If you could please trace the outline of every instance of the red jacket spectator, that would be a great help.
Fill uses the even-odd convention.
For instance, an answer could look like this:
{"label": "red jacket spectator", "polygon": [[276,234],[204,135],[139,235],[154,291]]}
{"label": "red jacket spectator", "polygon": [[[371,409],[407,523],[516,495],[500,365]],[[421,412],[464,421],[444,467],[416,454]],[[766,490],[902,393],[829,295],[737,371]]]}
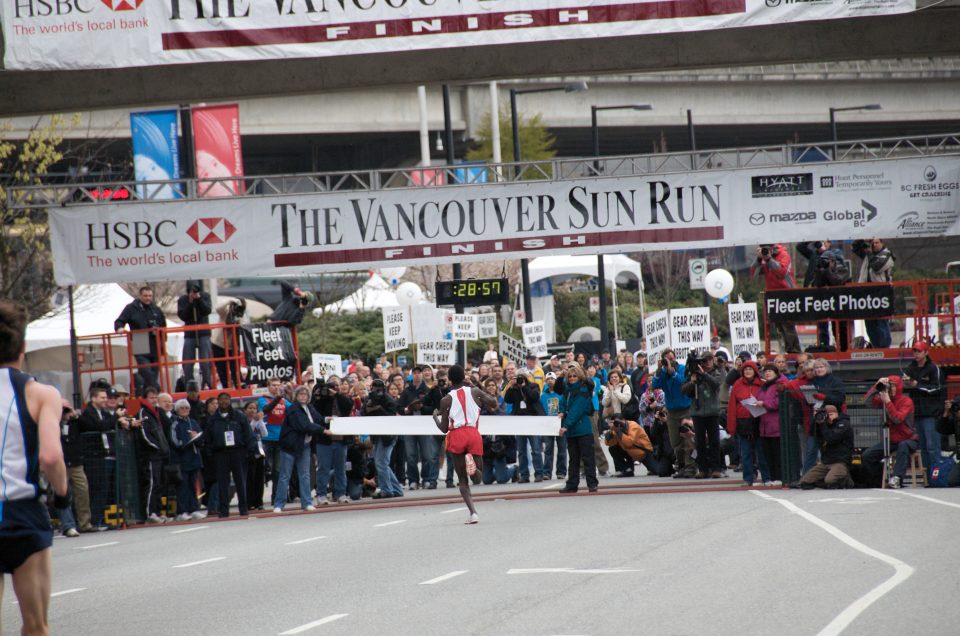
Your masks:
{"label": "red jacket spectator", "polygon": [[[736,435],[736,422],[737,418],[747,419],[753,417],[745,406],[740,405],[743,400],[751,396],[756,397],[762,385],[758,372],[758,367],[754,361],[745,361],[740,369],[741,377],[735,382],[731,388],[727,413],[727,430],[730,435]],[[754,372],[754,377],[748,382],[743,376],[743,370],[750,367]]]}
{"label": "red jacket spectator", "polygon": [[875,386],[868,391],[864,399],[876,408],[884,408],[886,412],[886,421],[889,426],[891,442],[896,444],[903,441],[919,439],[913,427],[914,415],[914,406],[912,400],[903,393],[903,385],[901,376],[890,375],[888,379],[895,388],[889,402],[884,404]]}
{"label": "red jacket spectator", "polygon": [[811,435],[811,428],[813,421],[813,406],[807,402],[805,395],[800,389],[801,386],[812,386],[812,380],[801,375],[797,375],[799,376],[783,385],[784,390],[784,394],[798,402],[804,429],[806,435]]}
{"label": "red jacket spectator", "polygon": [[755,276],[761,272],[765,278],[765,290],[793,289],[797,287],[788,250],[782,243],[771,246],[770,258],[766,259],[759,258],[751,267],[750,272],[751,276]]}

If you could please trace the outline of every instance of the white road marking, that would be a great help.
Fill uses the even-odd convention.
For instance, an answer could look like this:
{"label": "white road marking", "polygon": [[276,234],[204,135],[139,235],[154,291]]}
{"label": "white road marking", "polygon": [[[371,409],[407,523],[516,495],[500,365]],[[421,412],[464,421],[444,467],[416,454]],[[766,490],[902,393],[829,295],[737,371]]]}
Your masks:
{"label": "white road marking", "polygon": [[80,546],[74,549],[83,550],[89,550],[119,544],[119,541],[108,542],[99,544],[95,544],[86,546]]}
{"label": "white road marking", "polygon": [[511,569],[507,571],[507,575],[522,574],[557,573],[588,574],[616,574],[625,573],[640,572],[643,570],[637,569],[585,569],[563,568],[523,568],[519,569]]}
{"label": "white road marking", "polygon": [[565,483],[566,482],[560,482],[558,483],[552,484],[545,486],[540,489],[545,490],[551,489],[564,487]]}
{"label": "white road marking", "polygon": [[301,633],[314,628],[343,618],[349,616],[349,614],[335,614],[300,626],[280,633],[279,636],[287,636]]}
{"label": "white road marking", "polygon": [[318,536],[299,540],[285,543],[285,545],[297,545],[306,543],[327,538],[326,536]]}
{"label": "white road marking", "polygon": [[206,530],[211,526],[205,525],[199,525],[184,529],[172,531],[171,534],[179,534],[192,532],[195,531]]}
{"label": "white road marking", "polygon": [[397,521],[393,521],[379,524],[376,524],[372,527],[384,527],[401,524],[406,522],[406,520],[395,520]]}
{"label": "white road marking", "polygon": [[469,571],[454,571],[447,574],[419,583],[419,585],[431,585],[439,583],[456,577],[467,573]]}
{"label": "white road marking", "polygon": [[807,503],[833,503],[849,505],[866,505],[883,501],[883,498],[867,497],[858,497],[846,498],[837,497],[833,498],[828,498],[811,500]]}
{"label": "white road marking", "polygon": [[440,514],[447,514],[465,511],[468,508],[464,507],[460,507],[460,508],[451,509],[449,510],[441,511]]}
{"label": "white road marking", "polygon": [[[52,598],[65,595],[82,591],[86,590],[88,588],[74,588],[50,594],[51,599]],[[12,603],[14,606],[19,604],[18,600],[13,600]]]}
{"label": "white road marking", "polygon": [[57,597],[86,590],[88,588],[73,588],[50,594],[51,598]]}
{"label": "white road marking", "polygon": [[755,495],[778,503],[822,529],[850,547],[866,555],[886,563],[894,568],[895,574],[849,605],[817,634],[820,636],[834,636],[844,631],[854,620],[874,603],[912,575],[914,568],[896,558],[878,551],[854,539],[834,526],[797,506],[789,501],[771,496],[761,491],[750,491]]}
{"label": "white road marking", "polygon": [[922,495],[906,492],[902,490],[889,489],[883,491],[893,494],[908,496],[938,504],[950,507],[960,508],[960,504],[953,503]]}
{"label": "white road marking", "polygon": [[209,559],[172,566],[174,568],[185,568],[208,563],[214,562],[226,559],[228,557],[214,557]]}

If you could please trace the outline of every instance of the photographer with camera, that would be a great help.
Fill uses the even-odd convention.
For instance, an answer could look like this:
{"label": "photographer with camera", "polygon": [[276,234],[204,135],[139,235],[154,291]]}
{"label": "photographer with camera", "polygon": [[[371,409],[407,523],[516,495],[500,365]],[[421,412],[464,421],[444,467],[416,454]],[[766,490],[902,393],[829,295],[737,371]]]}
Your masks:
{"label": "photographer with camera", "polygon": [[[853,243],[852,248],[855,254],[862,259],[858,283],[884,283],[893,281],[893,269],[896,257],[885,245],[882,239],[874,238],[869,241],[858,240]],[[877,348],[889,348],[892,342],[888,320],[883,319],[865,321],[865,325],[871,345]]]}
{"label": "photographer with camera", "polygon": [[[339,394],[339,382],[334,380],[315,385],[312,397],[312,403],[323,419],[322,425],[324,432],[316,436],[315,441],[317,464],[317,502],[321,505],[332,503],[348,503],[346,465],[348,449],[354,438],[329,434],[330,419],[334,417],[349,417],[354,403],[349,397]],[[328,498],[327,492],[332,477],[333,481],[332,497]]]}
{"label": "photographer with camera", "polygon": [[281,301],[269,318],[267,322],[285,322],[293,326],[299,325],[302,321],[306,311],[315,299],[312,293],[291,285],[285,281],[273,281],[281,286]]}
{"label": "photographer with camera", "polygon": [[[898,375],[881,378],[865,395],[864,401],[874,407],[884,409],[884,427],[889,430],[884,434],[889,434],[890,452],[896,454],[893,475],[889,476],[888,483],[889,488],[900,488],[907,469],[910,454],[918,450],[918,437],[914,429],[914,405],[911,399],[903,393],[902,380]],[[873,483],[879,483],[882,470],[881,463],[884,459],[884,442],[879,442],[862,453],[862,463],[871,472]]]}
{"label": "photographer with camera", "polygon": [[[60,422],[60,439],[65,464],[67,468],[70,490],[67,495],[60,503],[66,504],[57,510],[60,521],[60,531],[63,536],[73,538],[79,536],[76,519],[74,512],[71,508],[69,498],[71,492],[77,515],[92,529],[90,525],[90,513],[89,494],[86,477],[83,471],[83,452],[78,420],[79,416],[66,400],[63,400],[62,416]],[[82,482],[79,487],[74,483],[72,472],[76,468],[77,475],[81,477]]]}
{"label": "photographer with camera", "polygon": [[659,465],[651,456],[654,450],[653,445],[643,427],[633,421],[626,420],[618,415],[610,419],[610,428],[604,434],[604,441],[609,450],[619,477],[634,477],[634,462],[641,462],[647,469],[649,474],[653,474],[659,469]]}
{"label": "photographer with camera", "polygon": [[[205,325],[209,323],[209,317],[212,312],[212,303],[209,293],[202,291],[202,280],[190,280],[186,282],[187,293],[178,297],[177,312],[178,316],[185,326]],[[200,360],[201,376],[204,388],[208,389],[213,387],[210,364],[210,360],[212,356],[211,339],[210,329],[185,331],[184,336],[182,355],[182,361]],[[194,362],[183,362],[183,381],[191,381],[194,376]]]}
{"label": "photographer with camera", "polygon": [[691,400],[681,389],[686,378],[685,365],[677,363],[674,351],[668,348],[662,351],[658,363],[657,369],[652,384],[653,389],[662,389],[664,393],[669,434],[675,457],[678,463],[676,473],[678,477],[696,477],[696,466],[694,460],[684,448],[684,443],[679,431],[681,420],[689,415]]}
{"label": "photographer with camera", "polygon": [[[407,482],[411,491],[419,488],[436,489],[439,472],[439,458],[440,442],[436,436],[416,435],[403,436]],[[404,389],[400,397],[399,405],[407,415],[430,415],[443,397],[437,393],[434,404],[427,405],[431,390],[424,378],[424,369],[420,366],[414,366],[411,372],[412,379]]]}
{"label": "photographer with camera", "polygon": [[916,425],[924,466],[929,468],[941,458],[941,441],[935,425],[943,412],[944,389],[940,370],[929,356],[928,345],[924,342],[916,342],[912,348],[914,359],[904,371],[903,383],[915,405]]}
{"label": "photographer with camera", "polygon": [[852,487],[854,483],[850,475],[849,467],[852,460],[854,441],[854,432],[848,416],[840,412],[841,404],[827,402],[814,416],[813,429],[820,453],[821,461],[804,473],[799,482],[799,488],[807,490],[817,487],[831,489]]}
{"label": "photographer with camera", "polygon": [[[211,336],[211,348],[218,379],[222,388],[240,388],[242,384],[239,367],[239,363],[235,360],[226,360],[227,357],[235,356],[238,352],[234,351],[235,341],[235,329],[214,329]],[[246,313],[246,300],[241,298],[236,301],[232,301],[220,306],[217,310],[219,322],[228,325],[245,325],[251,323]],[[239,335],[236,342],[239,343]]]}
{"label": "photographer with camera", "polygon": [[[953,400],[949,400],[944,403],[944,411],[937,425],[937,432],[943,435],[948,436],[953,435],[956,444],[960,447],[960,396],[956,396]],[[945,461],[950,468],[947,485],[950,487],[956,487],[960,486],[960,465],[950,459],[940,461]],[[956,456],[957,452],[953,454]]]}
{"label": "photographer with camera", "polygon": [[720,478],[723,470],[719,446],[719,420],[720,412],[719,393],[724,374],[716,367],[714,354],[709,351],[698,358],[695,352],[691,352],[686,365],[686,380],[681,389],[692,401],[690,413],[693,421],[695,434],[698,470],[696,479]]}
{"label": "photographer with camera", "polygon": [[[374,459],[376,467],[378,488],[373,498],[380,499],[403,496],[403,488],[391,466],[391,457],[398,440],[397,435],[377,435],[374,440]],[[398,414],[398,406],[396,400],[388,394],[386,386],[382,379],[377,378],[372,381],[371,386],[363,407],[363,416],[394,416]]]}
{"label": "photographer with camera", "polygon": [[[845,259],[841,248],[833,248],[830,240],[824,240],[811,243],[801,243],[797,245],[798,251],[810,260],[805,280],[805,287],[813,287],[820,288],[846,285],[852,280],[849,265]],[[817,345],[820,350],[825,351],[833,350],[830,344],[830,321],[821,321],[817,323],[818,341]],[[836,351],[845,351],[848,347],[848,339],[849,321],[839,321],[839,327],[835,335]]]}
{"label": "photographer with camera", "polygon": [[[788,252],[785,246],[781,244],[761,244],[756,251],[756,259],[750,270],[750,276],[763,276],[766,290],[792,289],[797,287],[792,268],[792,263]],[[801,348],[795,325],[787,322],[775,322],[771,323],[783,336],[786,353],[799,353]]]}
{"label": "photographer with camera", "polygon": [[[526,368],[517,373],[508,383],[504,392],[504,400],[511,408],[511,415],[536,416],[544,416],[544,411],[540,399],[540,388]],[[530,468],[528,464],[527,451],[528,445],[532,459],[534,478],[534,482],[542,482],[544,477],[544,471],[542,449],[542,438],[538,436],[517,436],[517,451],[519,455],[519,483],[530,483]]]}
{"label": "photographer with camera", "polygon": [[[602,415],[604,420],[608,421],[621,416],[624,410],[631,401],[633,397],[632,391],[630,385],[625,380],[621,372],[619,367],[615,367],[609,374],[607,383],[601,387],[601,395]],[[636,413],[632,415],[636,419]]]}

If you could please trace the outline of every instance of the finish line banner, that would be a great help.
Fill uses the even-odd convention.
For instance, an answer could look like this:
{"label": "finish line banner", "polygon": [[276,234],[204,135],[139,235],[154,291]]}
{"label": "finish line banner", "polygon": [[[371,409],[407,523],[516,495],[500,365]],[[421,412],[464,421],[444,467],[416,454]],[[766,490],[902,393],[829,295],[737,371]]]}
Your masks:
{"label": "finish line banner", "polygon": [[747,245],[774,240],[802,240],[950,236],[960,234],[960,157],[946,157],[850,163],[803,164],[775,170],[736,170],[675,174],[341,192],[153,202],[106,203],[49,209],[49,222],[56,281],[61,284],[188,279],[202,277],[277,276],[398,266],[524,258],[556,254],[588,254]]}
{"label": "finish line banner", "polygon": [[806,21],[895,14],[915,11],[916,0],[599,0],[151,0],[1,0],[0,20],[6,45],[4,60],[6,70],[52,70],[129,67],[184,63],[239,61],[356,55],[488,45],[685,32]]}

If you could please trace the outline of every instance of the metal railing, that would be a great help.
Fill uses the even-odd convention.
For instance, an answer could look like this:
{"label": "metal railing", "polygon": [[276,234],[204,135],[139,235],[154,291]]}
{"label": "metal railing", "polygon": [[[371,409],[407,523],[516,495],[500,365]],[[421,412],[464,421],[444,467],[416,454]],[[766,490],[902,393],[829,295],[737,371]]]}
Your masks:
{"label": "metal railing", "polygon": [[960,132],[950,134],[738,148],[611,157],[594,157],[494,164],[464,164],[452,166],[399,168],[374,170],[159,181],[137,181],[133,179],[112,182],[60,183],[10,186],[7,190],[7,206],[16,209],[40,208],[78,204],[122,204],[147,201],[159,203],[206,198],[217,192],[227,192],[222,198],[273,196],[295,193],[315,193],[488,184],[537,180],[559,181],[598,176],[636,176],[742,168],[776,168],[814,162],[874,161],[960,154]]}

